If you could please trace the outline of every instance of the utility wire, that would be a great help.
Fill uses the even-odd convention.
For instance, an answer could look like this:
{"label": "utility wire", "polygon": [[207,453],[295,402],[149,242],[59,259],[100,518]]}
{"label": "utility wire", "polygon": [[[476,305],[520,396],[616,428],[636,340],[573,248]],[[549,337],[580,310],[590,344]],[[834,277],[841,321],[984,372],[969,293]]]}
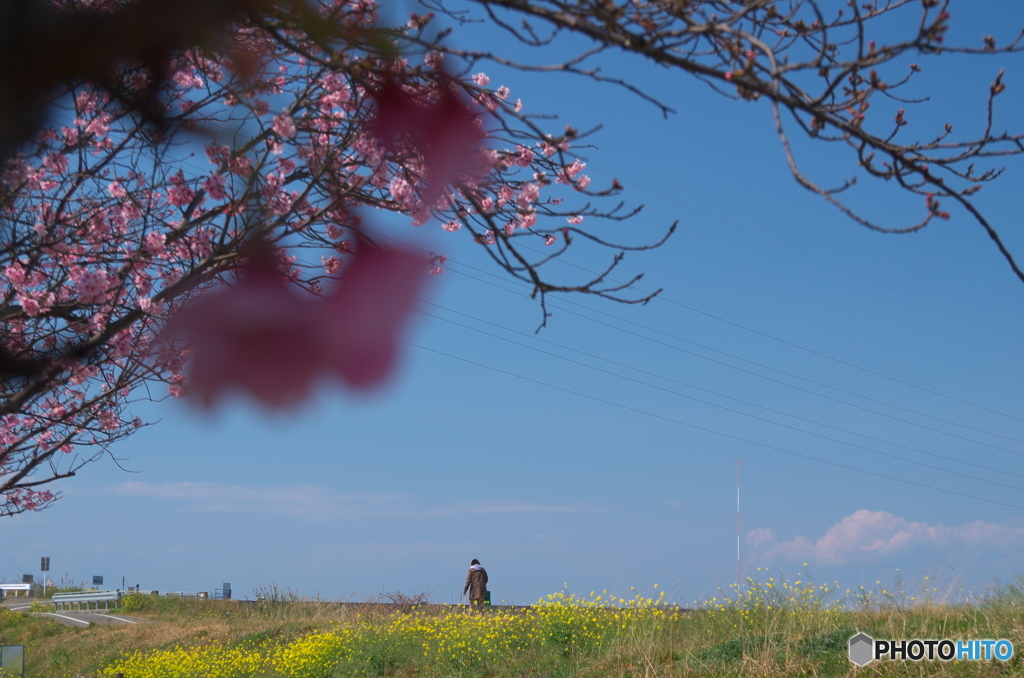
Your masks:
{"label": "utility wire", "polygon": [[[498,335],[447,319],[425,311],[419,310],[421,314],[503,341],[609,375],[720,409],[763,422],[839,444],[931,469],[973,480],[1024,492],[1023,488],[962,473],[874,449],[803,429],[738,410],[623,375],[530,346]],[[925,452],[927,455],[941,457],[940,455]]]}
{"label": "utility wire", "polygon": [[[929,419],[1009,441],[1024,444],[1024,440],[1017,439],[913,410],[800,376],[706,346],[597,310],[563,298],[563,302],[627,323],[648,331],[658,333],[684,343],[781,374],[842,393]],[[1024,418],[1017,417],[908,382],[814,350],[726,319],[665,297],[658,295],[658,299],[696,313],[811,354],[864,372],[944,398],[1018,421],[1024,421]],[[700,358],[784,385],[821,397],[875,414],[920,427],[929,430],[1019,456],[1024,456],[1022,453],[943,431],[912,422],[806,389],[761,375],[676,347],[670,347]],[[631,184],[658,197],[757,237],[786,249],[790,248],[741,228],[718,218],[707,215],[687,206],[662,196],[636,184]],[[903,292],[895,288],[891,288],[800,252],[796,249],[792,251],[870,282],[903,294],[909,297],[972,320],[974,319],[936,305]],[[557,261],[589,273],[597,275],[597,273],[586,268],[559,258]],[[493,274],[457,261],[449,259],[450,262],[493,277]],[[374,232],[374,234],[409,246],[408,243],[386,235]],[[550,303],[551,307],[585,318],[587,317]],[[180,164],[187,164],[198,170],[203,171],[197,165],[180,160]],[[524,245],[519,245],[524,249],[540,254],[543,254],[537,250]],[[491,284],[463,273],[462,275],[486,284]],[[631,289],[644,293],[646,292],[632,285]],[[513,281],[505,281],[525,287],[526,285]],[[606,278],[612,282],[620,282],[610,278]],[[601,322],[590,318],[586,318],[594,322]],[[610,327],[615,327],[604,323],[600,323]],[[656,341],[647,337],[643,337],[651,341]]]}
{"label": "utility wire", "polygon": [[[1024,445],[1024,440],[1017,439],[920,412],[811,379],[766,365],[679,337],[566,299],[561,298],[561,302],[596,313],[650,332],[657,333],[683,343],[802,381],[881,405],[943,423]],[[590,317],[565,308],[548,300],[548,306],[617,330],[729,368],[823,398],[897,421],[1018,456],[1024,456],[1023,453],[962,436],[904,419],[792,384],[702,355]],[[447,262],[500,280],[504,283],[527,289],[529,285],[497,276],[489,272],[449,258]],[[455,269],[448,269],[454,273],[510,293],[529,298],[530,296],[476,277]],[[414,247],[397,238],[373,231],[368,232],[423,252],[422,248]]]}
{"label": "utility wire", "polygon": [[[713,216],[635,183],[619,179],[620,184],[632,186],[661,199],[756,238],[798,255],[856,278],[913,300],[992,329],[1024,340],[1024,336],[940,305],[909,293],[900,289],[880,282],[827,261],[734,224],[719,217]],[[616,178],[611,174],[588,163],[588,170],[598,171],[607,176]]]}
{"label": "utility wire", "polygon": [[[552,302],[547,302],[548,306],[656,344],[747,374],[803,392],[851,407],[920,428],[1018,456],[1024,456],[1023,453],[987,443],[898,417],[808,389],[718,360],[700,354],[588,316],[557,305]],[[651,331],[725,355],[773,371],[839,391],[844,391],[773,368],[707,347],[652,329]],[[529,295],[509,289],[454,269],[452,272],[515,295],[530,299]],[[878,401],[893,408],[903,410],[952,425],[973,428]],[[644,329],[651,329],[633,322],[621,319],[599,311],[593,311]],[[1006,438],[999,435],[978,429],[972,429],[995,437]],[[854,393],[846,392],[852,395],[872,400]],[[1011,438],[1006,439],[1016,442],[1022,442]],[[582,306],[573,302],[566,302],[578,306]]]}
{"label": "utility wire", "polygon": [[[720,322],[845,366],[946,399],[1014,420],[1024,422],[1024,418],[1015,416],[912,383],[832,356],[693,307],[662,295],[654,298]],[[1024,338],[1010,331],[991,325],[842,268],[738,226],[722,219],[705,213],[634,183],[622,181],[671,203],[787,250],[873,284],[898,293],[920,302],[1019,338]],[[820,386],[913,414],[988,435],[1023,444],[1024,440],[1012,438],[912,410],[799,376],[658,331],[567,300],[562,300],[569,303],[672,338],[711,351]],[[599,273],[559,257],[556,261],[594,275]],[[449,259],[450,262],[489,275],[494,275],[480,269]],[[186,164],[203,173],[207,170],[181,159],[180,164]],[[539,254],[544,253],[525,245],[518,245],[523,249]],[[379,233],[375,234],[409,246],[402,241]],[[628,287],[643,294],[650,293],[635,286]],[[1002,451],[1019,454],[1003,448],[993,447]],[[961,438],[966,441],[983,444],[968,438]],[[609,281],[619,283],[623,282],[609,277]],[[590,167],[609,176],[606,171]]]}
{"label": "utility wire", "polygon": [[[688,305],[663,295],[659,295],[654,298],[665,302],[796,349],[854,369],[940,397],[994,414],[1018,421],[1024,422],[1024,418],[1013,415],[965,400],[882,373],[775,336]],[[736,225],[719,217],[714,216],[656,192],[642,185],[619,179],[620,183],[627,184],[665,201],[764,241],[778,247],[864,281],[902,295],[919,302],[998,331],[1023,339],[1021,335],[1015,333],[947,308],[841,267],[819,258]],[[899,409],[903,408],[810,380],[806,381]],[[595,275],[599,273],[559,257],[555,261]],[[945,420],[937,419],[943,422],[999,437],[1003,436]],[[180,159],[179,164],[186,164],[205,174],[207,169]],[[542,255],[540,251],[520,243],[520,248]],[[607,176],[613,176],[590,163],[588,167]],[[643,294],[651,293],[632,285],[627,287]],[[226,126],[211,123],[211,126],[230,131]],[[608,281],[622,284],[622,281],[607,277]],[[922,416],[930,416],[909,410],[903,410]],[[783,372],[782,373],[800,379],[804,378]],[[1005,438],[1014,442],[1024,442],[1016,439]],[[730,356],[741,360],[745,360],[734,356]],[[460,265],[467,265],[452,261]]]}
{"label": "utility wire", "polygon": [[[931,452],[917,448],[874,437],[747,401],[648,371],[545,339],[421,299],[421,303],[426,304],[447,312],[546,344],[649,376],[755,408],[868,440],[1003,475],[1024,478],[1024,475],[1012,473],[1004,469],[998,469]],[[580,362],[493,334],[417,309],[422,314],[462,327],[558,358],[617,376],[621,376]],[[722,406],[702,400],[696,400],[717,407]],[[645,382],[638,382],[655,388],[661,388]],[[688,398],[692,397],[668,391]],[[736,411],[729,408],[723,408],[729,411]]]}
{"label": "utility wire", "polygon": [[400,340],[404,344],[508,376],[621,409],[733,440],[838,467],[864,474],[957,496],[1024,510],[1024,506],[1003,502],[989,498],[971,495],[858,468],[748,439],[650,412],[590,395],[528,377],[438,350],[419,345],[408,341]]}
{"label": "utility wire", "polygon": [[[841,359],[721,317],[674,300],[662,294],[659,294],[652,299],[668,303],[723,323],[839,364],[903,385],[962,404],[1014,420],[1024,422],[1024,418],[996,410],[909,382]],[[554,260],[596,276],[601,274],[560,257]],[[650,295],[651,291],[643,290],[633,284],[624,289],[631,289],[645,295]],[[528,246],[518,245],[523,249],[542,255],[544,253]],[[610,277],[604,278],[612,283],[624,284],[623,282]]]}

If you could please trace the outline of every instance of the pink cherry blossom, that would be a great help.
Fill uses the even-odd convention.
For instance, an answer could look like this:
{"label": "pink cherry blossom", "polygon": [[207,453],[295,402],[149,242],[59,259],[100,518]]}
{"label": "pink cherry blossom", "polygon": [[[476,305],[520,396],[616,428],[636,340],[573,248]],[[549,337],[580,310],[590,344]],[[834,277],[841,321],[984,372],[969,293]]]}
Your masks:
{"label": "pink cherry blossom", "polygon": [[535,156],[532,150],[521,145],[518,149],[514,159],[514,164],[520,167],[528,167],[533,163]]}
{"label": "pink cherry blossom", "polygon": [[477,151],[484,135],[478,117],[460,97],[452,84],[443,84],[430,100],[423,101],[415,98],[395,78],[387,79],[374,96],[377,106],[377,115],[372,127],[374,135],[384,148],[395,151],[403,141],[411,145],[423,159],[426,186],[423,195],[424,202],[431,207],[443,193],[446,185],[479,175],[488,169],[481,164]]}
{"label": "pink cherry blossom", "polygon": [[523,209],[527,209],[535,202],[539,199],[540,191],[539,186],[534,183],[525,183],[516,198],[516,202],[519,207]]}
{"label": "pink cherry blossom", "polygon": [[112,287],[117,284],[117,277],[102,269],[90,269],[76,266],[69,269],[68,276],[75,285],[78,291],[79,300],[83,303],[95,303],[103,301]]}
{"label": "pink cherry blossom", "polygon": [[[217,54],[195,49],[177,52],[165,71],[126,75],[127,94],[158,92],[160,109],[186,124],[143,132],[125,103],[83,80],[59,98],[73,105],[0,167],[0,189],[11,212],[8,258],[0,268],[11,310],[4,349],[32,366],[85,347],[43,383],[44,391],[15,418],[0,418],[0,445],[22,444],[43,454],[109,444],[140,426],[123,408],[148,380],[163,382],[174,397],[191,396],[207,407],[235,391],[274,408],[298,403],[323,379],[358,388],[373,386],[394,370],[400,334],[423,281],[445,269],[444,255],[423,257],[373,248],[360,240],[358,211],[364,204],[403,214],[416,226],[436,217],[438,227],[495,246],[505,224],[512,237],[535,225],[557,198],[540,197],[564,163],[541,154],[566,149],[562,139],[507,115],[502,151],[487,145],[485,123],[522,108],[505,86],[491,90],[487,76],[446,76],[441,52],[426,54],[423,68],[409,66],[402,58],[366,61],[359,45],[337,42],[338,67],[324,65],[321,45],[296,31],[306,55],[243,31],[237,38],[256,51]],[[350,16],[353,31],[373,28],[374,0],[323,0]],[[199,142],[188,130],[217,139],[205,146],[208,164],[184,151]],[[248,251],[254,232],[291,250]],[[241,135],[222,134],[224,120],[238,121]],[[26,493],[21,506],[37,506],[46,496]],[[81,0],[90,5],[110,5],[109,0]]]}
{"label": "pink cherry blossom", "polygon": [[207,178],[203,184],[203,188],[210,197],[215,200],[222,200],[226,198],[225,184],[223,175],[215,174]]}
{"label": "pink cherry blossom", "polygon": [[274,118],[273,128],[275,132],[284,138],[292,138],[296,133],[296,127],[292,117],[283,113]]}
{"label": "pink cherry blossom", "polygon": [[127,191],[119,181],[112,181],[108,186],[108,191],[112,197],[119,199],[126,197]]}
{"label": "pink cherry blossom", "polygon": [[188,382],[189,392],[205,406],[211,406],[223,392],[236,388],[246,392],[269,406],[278,407],[298,404],[308,393],[313,379],[323,371],[321,337],[311,299],[294,294],[269,247],[261,246],[264,251],[254,250],[241,268],[239,282],[234,286],[193,303],[177,316],[172,324],[172,332],[186,332],[194,344],[195,352]]}
{"label": "pink cherry blossom", "polygon": [[144,239],[143,248],[146,252],[156,255],[161,253],[165,250],[166,234],[153,231],[147,234]]}
{"label": "pink cherry blossom", "polygon": [[432,50],[427,52],[424,58],[424,63],[430,68],[435,71],[439,71],[443,68],[444,60],[444,54],[436,50]]}
{"label": "pink cherry blossom", "polygon": [[577,159],[570,165],[557,173],[556,180],[559,183],[568,185],[573,184],[577,175],[585,168],[586,164],[581,162]]}
{"label": "pink cherry blossom", "polygon": [[397,352],[398,336],[405,324],[417,295],[425,284],[428,270],[426,261],[420,256],[407,252],[363,247],[343,271],[342,278],[336,292],[323,301],[327,309],[325,325],[329,327],[331,362],[342,378],[352,387],[365,388],[380,383],[392,371]]}
{"label": "pink cherry blossom", "polygon": [[59,153],[50,153],[45,159],[43,163],[46,168],[53,174],[58,175],[66,173],[69,166],[69,159],[66,155]]}
{"label": "pink cherry blossom", "polygon": [[341,261],[337,258],[333,256],[328,257],[321,257],[325,272],[328,275],[334,275],[341,268]]}
{"label": "pink cherry blossom", "polygon": [[195,192],[188,186],[184,177],[183,172],[179,171],[176,175],[172,176],[170,180],[171,184],[167,191],[168,202],[173,205],[178,206],[186,206],[190,204],[195,196]]}
{"label": "pink cherry blossom", "polygon": [[[396,356],[398,336],[428,273],[427,261],[410,253],[364,248],[343,268],[339,285],[325,297],[314,297],[291,284],[268,245],[258,245],[241,268],[239,282],[227,290],[209,295],[186,308],[172,323],[172,333],[186,333],[193,342],[195,353],[188,383],[189,390],[204,406],[211,406],[223,392],[238,388],[271,407],[292,406],[304,400],[316,379],[337,373],[351,387],[366,388],[378,384],[390,373]],[[337,272],[340,262],[334,258],[323,260],[329,273]]]}

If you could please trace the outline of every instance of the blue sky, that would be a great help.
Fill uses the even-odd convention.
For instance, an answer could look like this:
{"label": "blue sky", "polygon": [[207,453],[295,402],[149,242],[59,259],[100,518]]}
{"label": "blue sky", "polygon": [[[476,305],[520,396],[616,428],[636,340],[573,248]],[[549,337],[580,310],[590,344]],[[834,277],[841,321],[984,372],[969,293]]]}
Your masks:
{"label": "blue sky", "polygon": [[[158,590],[209,590],[231,581],[236,597],[273,582],[308,595],[365,599],[382,591],[429,592],[435,602],[457,600],[470,558],[487,566],[495,599],[525,604],[567,585],[574,592],[667,589],[676,600],[691,601],[736,581],[736,460],[743,460],[742,566],[745,576],[767,566],[794,578],[808,564],[815,579],[853,587],[891,581],[898,569],[913,586],[928,574],[944,590],[977,592],[1024,569],[1024,416],[1021,405],[1024,292],[981,229],[960,212],[914,236],[882,236],[859,227],[792,181],[765,104],[725,101],[697,82],[630,59],[607,59],[602,65],[656,93],[680,112],[666,120],[651,106],[615,88],[566,77],[483,69],[534,112],[559,113],[558,125],[604,126],[583,154],[596,186],[618,177],[631,204],[646,204],[643,214],[607,232],[631,243],[650,242],[678,219],[679,231],[661,250],[628,255],[620,278],[644,271],[643,290],[665,288],[662,297],[640,308],[574,296],[553,299],[548,327],[535,336],[540,308],[460,234],[372,215],[381,234],[449,254],[452,262],[421,305],[397,376],[383,392],[362,400],[329,385],[297,412],[270,413],[241,399],[208,414],[178,402],[140,403],[136,412],[154,424],[113,449],[130,474],[104,459],[64,484],[61,502],[45,512],[4,520],[0,578],[35,572],[41,555],[51,557],[52,577],[86,582],[94,575]],[[976,130],[986,90],[999,68],[1007,68],[995,128],[1019,129],[1024,57],[922,60],[919,90],[934,96],[911,120],[924,138],[945,121]],[[1010,161],[1004,176],[981,192],[979,202],[1015,252],[1024,255],[1019,218],[1022,163]],[[955,35],[979,44],[982,35],[1022,25],[1024,10],[1011,2],[973,3],[970,17],[953,10]],[[894,223],[913,221],[923,206],[886,187],[858,186],[856,203]],[[843,149],[798,145],[807,168],[827,184],[854,172],[854,158]],[[603,267],[608,253],[582,249],[550,269],[558,277]],[[485,26],[454,36],[468,44],[498,40]]]}

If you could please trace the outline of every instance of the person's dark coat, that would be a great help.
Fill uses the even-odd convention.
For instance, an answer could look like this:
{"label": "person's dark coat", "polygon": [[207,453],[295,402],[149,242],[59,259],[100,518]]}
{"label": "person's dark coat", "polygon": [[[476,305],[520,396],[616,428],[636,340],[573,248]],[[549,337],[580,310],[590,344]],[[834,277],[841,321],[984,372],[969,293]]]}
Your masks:
{"label": "person's dark coat", "polygon": [[486,585],[488,581],[488,577],[485,569],[479,566],[472,566],[468,572],[464,589],[463,594],[469,591],[469,599],[472,601],[486,599],[487,591]]}

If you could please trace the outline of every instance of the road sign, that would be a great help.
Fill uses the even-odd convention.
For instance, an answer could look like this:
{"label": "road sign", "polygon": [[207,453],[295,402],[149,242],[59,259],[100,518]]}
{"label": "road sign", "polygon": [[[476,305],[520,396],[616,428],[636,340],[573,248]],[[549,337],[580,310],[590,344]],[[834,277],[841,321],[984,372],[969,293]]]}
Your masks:
{"label": "road sign", "polygon": [[0,673],[5,676],[19,676],[23,677],[25,673],[25,645],[0,645]]}
{"label": "road sign", "polygon": [[50,570],[50,557],[41,557],[41,564],[40,571],[46,572]]}
{"label": "road sign", "polygon": [[95,574],[92,578],[92,583],[94,587],[101,586],[103,585],[103,576],[95,576]]}
{"label": "road sign", "polygon": [[30,574],[23,574],[23,583],[27,583],[30,584],[34,582],[34,575]]}

